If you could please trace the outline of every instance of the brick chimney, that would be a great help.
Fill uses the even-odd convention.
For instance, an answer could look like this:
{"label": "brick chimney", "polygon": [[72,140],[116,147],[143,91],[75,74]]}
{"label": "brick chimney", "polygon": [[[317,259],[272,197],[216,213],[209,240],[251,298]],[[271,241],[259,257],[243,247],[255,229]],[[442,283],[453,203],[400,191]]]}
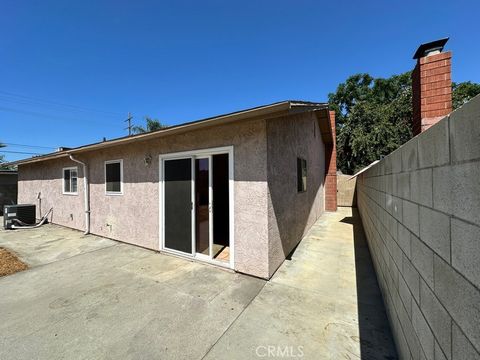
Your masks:
{"label": "brick chimney", "polygon": [[328,113],[329,121],[333,139],[331,143],[325,145],[326,172],[325,181],[325,211],[337,211],[337,177],[336,154],[336,135],[335,112],[330,110]]}
{"label": "brick chimney", "polygon": [[451,69],[451,52],[441,52],[448,39],[447,38],[420,45],[415,53],[413,58],[418,61],[412,75],[413,118],[413,134],[414,136],[426,130],[452,111]]}

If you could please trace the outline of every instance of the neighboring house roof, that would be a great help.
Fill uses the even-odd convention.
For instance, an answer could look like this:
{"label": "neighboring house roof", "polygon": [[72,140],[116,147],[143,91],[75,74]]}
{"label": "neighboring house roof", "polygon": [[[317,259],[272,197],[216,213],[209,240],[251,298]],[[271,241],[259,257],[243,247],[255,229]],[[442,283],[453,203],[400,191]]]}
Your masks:
{"label": "neighboring house roof", "polygon": [[[17,161],[9,163],[9,165],[18,165],[43,161],[69,156],[69,154],[76,154],[87,151],[140,141],[147,140],[163,136],[176,134],[216,125],[227,124],[243,120],[263,119],[310,111],[328,110],[328,104],[324,103],[290,100],[284,101],[216,116],[172,126],[151,132],[118,138],[86,145],[75,148],[65,148],[65,150],[60,151]],[[331,125],[320,122],[322,135],[328,139],[333,139],[330,126]]]}
{"label": "neighboring house roof", "polygon": [[6,169],[4,170],[0,170],[0,175],[17,175],[17,170],[10,170]]}

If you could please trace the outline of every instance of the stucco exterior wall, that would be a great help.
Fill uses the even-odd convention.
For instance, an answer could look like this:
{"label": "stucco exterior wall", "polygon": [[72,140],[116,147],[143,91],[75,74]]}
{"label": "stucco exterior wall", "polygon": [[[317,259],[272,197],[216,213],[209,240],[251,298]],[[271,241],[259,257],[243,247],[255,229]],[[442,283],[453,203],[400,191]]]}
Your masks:
{"label": "stucco exterior wall", "polygon": [[[90,175],[91,219],[91,233],[153,249],[159,250],[159,154],[234,145],[234,204],[235,270],[265,278],[269,276],[268,261],[268,207],[266,120],[256,120],[223,125],[176,135],[85,153],[75,157],[88,163]],[[47,211],[49,207],[54,206],[53,222],[61,225],[84,230],[83,186],[83,172],[79,165],[79,183],[77,196],[62,194],[62,168],[77,165],[66,158],[19,166],[19,203],[38,203],[36,198],[39,191],[42,195],[42,212]],[[104,160],[123,159],[124,186],[122,195],[106,195],[104,180]],[[144,157],[148,154],[152,156],[152,163],[147,168],[144,164]]]}
{"label": "stucco exterior wall", "polygon": [[63,168],[68,167],[73,167],[78,165],[68,159],[61,159],[54,161],[48,161],[36,164],[28,164],[19,166],[18,171],[18,204],[36,204],[36,218],[41,218],[49,209],[53,207],[54,211],[51,216],[51,221],[58,224],[77,229],[84,229],[85,224],[84,209],[83,169],[79,165],[78,169],[78,195],[63,195]]}
{"label": "stucco exterior wall", "polygon": [[[324,211],[325,150],[316,116],[312,113],[306,113],[285,117],[267,120],[268,176],[268,188],[269,192],[268,205],[269,260],[269,274],[272,275],[318,218]],[[297,193],[297,157],[307,160],[307,192]]]}

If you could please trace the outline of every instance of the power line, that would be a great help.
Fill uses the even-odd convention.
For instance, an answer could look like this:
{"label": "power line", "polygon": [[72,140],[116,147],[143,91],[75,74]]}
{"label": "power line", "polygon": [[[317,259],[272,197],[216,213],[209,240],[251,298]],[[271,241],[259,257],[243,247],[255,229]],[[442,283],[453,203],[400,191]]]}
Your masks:
{"label": "power line", "polygon": [[82,123],[83,122],[88,122],[97,125],[100,123],[98,121],[94,121],[83,119],[68,118],[60,116],[55,115],[51,115],[38,112],[36,112],[21,110],[13,108],[5,107],[0,107],[0,111],[6,112],[17,113],[30,116],[34,116],[42,118],[44,120],[56,120]]}
{"label": "power line", "polygon": [[110,118],[113,117],[118,117],[117,115],[103,114],[99,114],[71,108],[67,108],[57,107],[49,104],[39,103],[33,102],[28,100],[18,99],[3,98],[3,95],[0,94],[0,101],[8,106],[13,104],[17,105],[25,105],[29,107],[34,107],[51,111],[62,113],[69,112],[67,113],[82,116],[93,116],[91,115],[106,117]]}
{"label": "power line", "polygon": [[[69,111],[98,113],[110,116],[121,116],[119,113],[104,111],[68,104],[27,96],[6,91],[0,89],[0,101],[8,102],[23,105],[51,105],[69,108]],[[8,107],[4,107],[0,106],[0,111],[6,112],[17,113],[32,116],[41,117],[45,120],[54,119],[70,121],[87,122],[98,124],[96,121],[90,121],[83,119],[82,120],[55,115],[49,115],[41,112],[24,110]],[[129,123],[125,130],[128,129],[129,137],[132,133],[133,126],[131,122],[133,117],[129,111],[128,118],[124,121]],[[19,144],[18,146],[30,147],[31,146]],[[39,147],[44,148],[53,149],[53,147]],[[60,109],[52,109],[56,111]],[[79,115],[78,113],[73,115]]]}
{"label": "power line", "polygon": [[57,107],[53,105],[42,103],[33,102],[29,100],[20,99],[6,98],[0,92],[0,102],[5,103],[7,106],[13,104],[25,105],[29,107],[34,107],[51,111],[62,113],[69,112],[67,113],[82,116],[99,116],[111,118],[114,117],[118,117],[122,115],[107,114],[91,112],[92,111],[81,110],[73,108],[67,108]]}
{"label": "power line", "polygon": [[10,143],[0,142],[0,144],[11,146],[20,147],[34,148],[45,149],[55,149],[58,147],[49,147],[45,146],[31,145],[20,144]]}
{"label": "power line", "polygon": [[121,116],[121,114],[119,113],[112,112],[108,111],[104,111],[80,106],[68,104],[59,102],[32,97],[0,90],[0,93],[7,95],[7,96],[20,98],[28,101],[32,101],[49,104],[53,105],[66,107],[88,112],[93,112],[111,115],[114,116]]}
{"label": "power line", "polygon": [[0,150],[0,153],[7,153],[18,154],[35,155],[44,155],[41,153],[24,152],[17,151],[14,151]]}

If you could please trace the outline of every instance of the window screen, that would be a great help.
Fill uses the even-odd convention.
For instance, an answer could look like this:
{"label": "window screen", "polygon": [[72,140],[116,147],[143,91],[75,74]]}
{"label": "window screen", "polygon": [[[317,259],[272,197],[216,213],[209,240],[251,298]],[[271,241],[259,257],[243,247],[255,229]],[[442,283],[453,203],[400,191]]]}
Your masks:
{"label": "window screen", "polygon": [[78,178],[77,169],[75,168],[67,168],[69,169],[64,169],[64,173],[63,175],[64,181],[64,185],[63,192],[66,193],[77,193],[77,186]]}
{"label": "window screen", "polygon": [[297,191],[300,192],[305,192],[307,188],[307,165],[306,160],[301,158],[297,158]]}
{"label": "window screen", "polygon": [[121,165],[122,165],[120,161],[116,162],[110,162],[105,164],[106,193],[122,193],[122,172]]}

